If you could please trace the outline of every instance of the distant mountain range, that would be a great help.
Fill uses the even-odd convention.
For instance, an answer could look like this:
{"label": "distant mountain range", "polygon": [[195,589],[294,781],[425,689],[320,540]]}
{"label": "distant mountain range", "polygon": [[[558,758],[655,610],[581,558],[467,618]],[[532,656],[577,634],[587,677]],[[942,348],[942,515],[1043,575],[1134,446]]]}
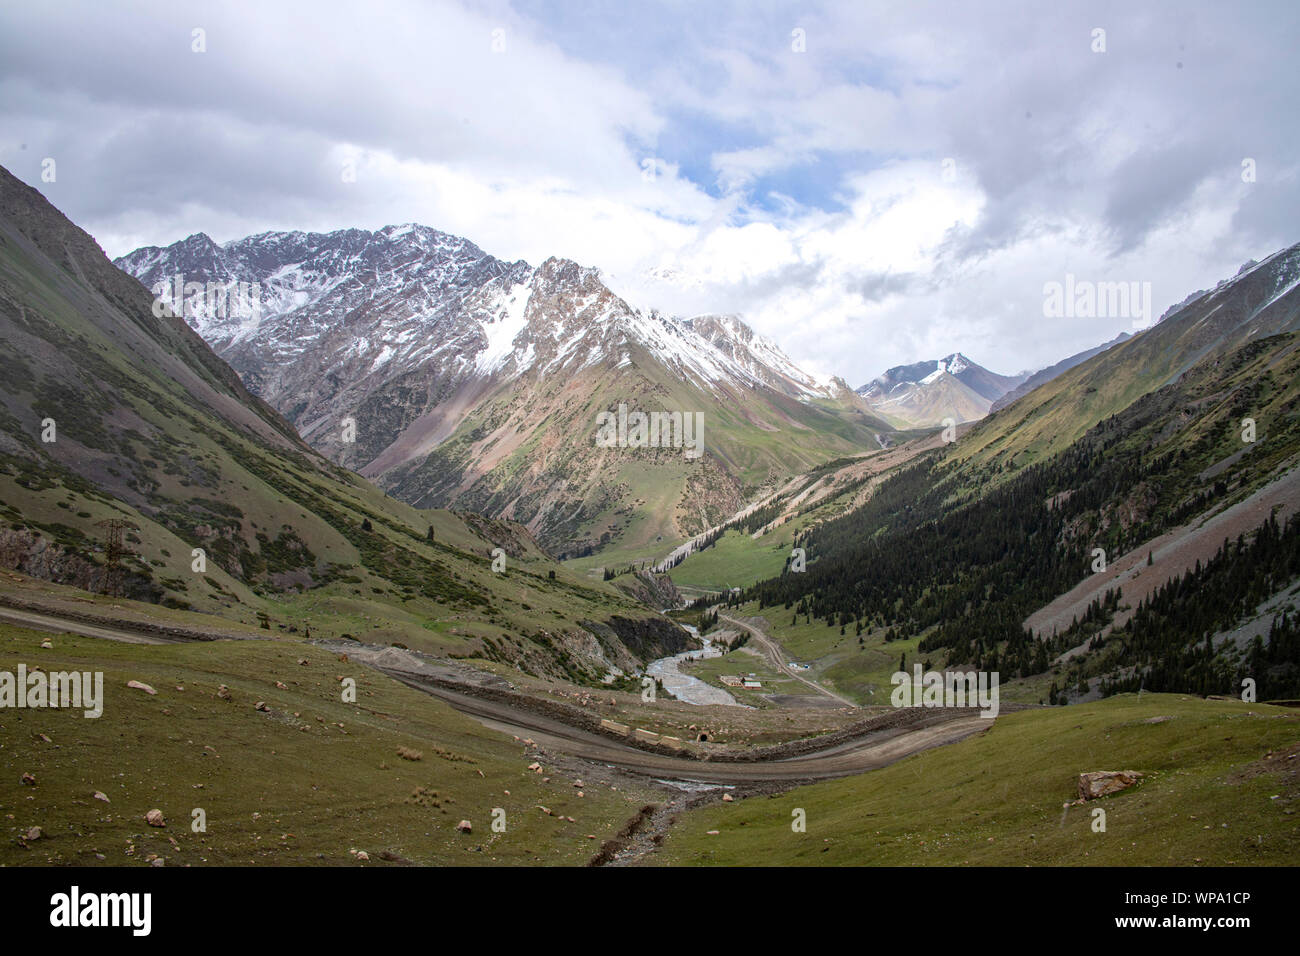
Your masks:
{"label": "distant mountain range", "polygon": [[[169,246],[140,248],[115,263],[155,292],[155,310],[181,315],[237,372],[245,385],[289,421],[312,447],[417,507],[453,507],[522,523],[558,556],[634,553],[708,529],[778,482],[834,458],[889,446],[907,430],[978,421],[1128,338],[1127,334],[1032,374],[1000,375],[956,352],[939,359],[894,367],[854,392],[842,379],[811,376],[734,314],[675,317],[636,307],[612,292],[597,269],[556,257],[537,264],[497,259],[468,240],[409,223],[372,231],[352,229],[329,233],[271,232],[220,244],[200,233]],[[605,412],[635,423],[639,411],[703,422],[698,458],[675,443],[624,441],[602,448],[596,426]],[[1195,293],[1180,309],[1213,298],[1216,293]],[[1247,264],[1234,283],[1259,266]]]}
{"label": "distant mountain range", "polygon": [[933,427],[948,419],[960,423],[978,420],[986,415],[994,402],[1024,381],[1028,374],[1005,376],[990,371],[958,352],[944,358],[894,367],[856,390],[881,417],[902,428]]}
{"label": "distant mountain range", "polygon": [[[702,530],[739,507],[759,486],[837,456],[889,444],[896,429],[839,379],[817,380],[734,315],[705,315],[682,319],[635,308],[609,290],[596,269],[553,257],[536,266],[496,259],[468,241],[421,225],[327,233],[267,233],[219,245],[200,233],[165,248],[142,248],[115,263],[155,291],[162,305],[183,316],[256,393],[286,417],[315,448],[418,506],[453,506],[520,521],[557,552],[573,556],[625,540],[641,545]],[[673,448],[598,448],[594,441],[599,413],[627,410],[703,415],[703,455],[692,461]]]}

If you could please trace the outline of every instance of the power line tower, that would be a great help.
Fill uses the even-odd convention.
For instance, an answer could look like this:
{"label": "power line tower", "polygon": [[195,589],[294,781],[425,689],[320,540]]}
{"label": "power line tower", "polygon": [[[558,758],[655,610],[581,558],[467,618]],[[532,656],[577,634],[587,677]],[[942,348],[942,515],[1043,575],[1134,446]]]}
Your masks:
{"label": "power line tower", "polygon": [[123,545],[124,531],[128,529],[139,530],[135,524],[125,519],[111,518],[97,522],[97,526],[104,529],[104,548],[106,560],[105,575],[102,593],[114,597],[120,596],[123,572],[120,559],[131,552]]}

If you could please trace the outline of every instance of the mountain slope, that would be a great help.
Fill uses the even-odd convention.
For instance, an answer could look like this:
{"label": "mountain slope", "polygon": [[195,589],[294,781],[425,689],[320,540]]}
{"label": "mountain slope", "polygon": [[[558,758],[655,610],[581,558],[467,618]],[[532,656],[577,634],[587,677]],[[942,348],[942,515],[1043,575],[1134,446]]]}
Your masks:
{"label": "mountain slope", "polygon": [[954,452],[959,459],[985,466],[992,464],[1019,466],[1063,450],[1095,424],[1129,406],[1140,396],[1173,382],[1199,362],[1212,361],[1253,341],[1300,329],[1300,243],[1272,255],[1218,285],[1214,291],[1198,295],[1151,327],[1072,368],[982,421]]}
{"label": "mountain slope", "polygon": [[1031,375],[1020,384],[995,400],[991,406],[990,411],[996,411],[1008,405],[1037,388],[1090,358],[1130,338],[1130,333],[1122,332],[1113,339],[1101,345],[1075,354]]}
{"label": "mountain slope", "polygon": [[[497,658],[542,672],[595,681],[612,667],[632,670],[645,653],[683,645],[684,633],[605,587],[587,587],[555,565],[523,528],[504,522],[409,508],[309,449],[280,416],[248,392],[231,369],[180,319],[155,315],[146,289],[111,265],[93,240],[50,206],[41,195],[0,168],[0,501],[7,526],[0,530],[0,563],[41,579],[99,591],[106,581],[100,520],[119,517],[136,525],[127,535],[121,592],[130,599],[201,611],[255,626],[261,619],[329,635],[360,633],[432,651]],[[500,546],[508,557],[504,574],[491,569],[491,551]]]}
{"label": "mountain slope", "polygon": [[[1182,866],[1239,864],[1291,866],[1300,848],[1300,835],[1291,820],[1300,793],[1292,766],[1299,718],[1292,709],[1148,693],[1122,697],[1055,712],[1038,710],[1002,714],[986,731],[959,743],[929,750],[872,773],[797,788],[777,800],[748,800],[685,812],[650,862],[655,865],[892,866],[1130,866],[1137,862]],[[1074,806],[1078,773],[1102,766],[1138,769],[1147,775],[1138,787],[1083,806]],[[806,810],[807,833],[791,835],[792,807]],[[1095,803],[1105,807],[1108,818],[1104,835],[1094,831]]]}
{"label": "mountain slope", "polygon": [[[607,289],[596,270],[554,257],[536,267],[494,259],[468,242],[419,225],[348,231],[327,234],[268,233],[219,246],[200,234],[169,247],[140,249],[117,261],[190,322],[239,373],[252,390],[285,415],[314,447],[417,505],[463,507],[525,523],[547,546],[566,554],[584,553],[618,542],[631,546],[688,535],[734,509],[749,489],[767,480],[855,450],[878,447],[894,430],[840,382],[818,382],[734,316],[698,316],[684,321],[636,309]],[[702,456],[595,448],[597,415],[623,404],[635,410],[702,414],[705,427]],[[651,517],[620,514],[643,490],[656,496]]]}

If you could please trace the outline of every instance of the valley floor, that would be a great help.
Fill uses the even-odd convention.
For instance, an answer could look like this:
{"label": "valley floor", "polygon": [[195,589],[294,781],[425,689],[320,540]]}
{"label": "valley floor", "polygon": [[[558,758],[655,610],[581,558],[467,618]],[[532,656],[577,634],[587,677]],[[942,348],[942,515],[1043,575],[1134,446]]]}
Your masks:
{"label": "valley floor", "polygon": [[[1283,708],[1169,695],[1125,695],[1092,704],[1005,712],[995,720],[944,712],[866,710],[805,753],[794,742],[776,746],[769,760],[735,760],[748,746],[697,745],[692,760],[634,746],[582,728],[583,690],[550,705],[562,718],[425,680],[465,665],[424,665],[419,657],[388,649],[324,647],[294,639],[137,644],[0,624],[0,669],[101,670],[105,681],[104,716],[94,720],[66,710],[4,710],[0,810],[8,837],[0,851],[4,864],[42,863],[192,865],[608,864],[1247,864],[1292,862],[1300,848],[1300,713]],[[1130,768],[1146,775],[1136,788],[1083,806],[1069,806],[1079,772]],[[465,687],[518,687],[483,670]],[[348,676],[357,682],[356,704],[342,702],[339,687]],[[700,708],[666,700],[660,706],[687,714],[738,708]],[[1106,810],[1106,832],[1093,832],[1094,808]],[[802,810],[807,832],[792,831],[792,813]],[[161,809],[166,825],[152,827],[143,818]],[[620,718],[644,714],[624,705]],[[779,708],[755,719],[789,715]]]}

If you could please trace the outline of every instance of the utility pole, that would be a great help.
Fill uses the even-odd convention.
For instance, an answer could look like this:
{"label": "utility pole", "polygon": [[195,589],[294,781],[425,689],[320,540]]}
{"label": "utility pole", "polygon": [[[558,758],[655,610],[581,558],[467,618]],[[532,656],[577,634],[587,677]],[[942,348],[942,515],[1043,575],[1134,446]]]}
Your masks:
{"label": "utility pole", "polygon": [[97,526],[104,529],[104,547],[106,560],[105,575],[102,593],[114,597],[120,596],[122,581],[122,571],[121,560],[123,556],[130,553],[123,544],[124,533],[126,529],[139,530],[135,524],[125,519],[111,518],[97,522]]}

